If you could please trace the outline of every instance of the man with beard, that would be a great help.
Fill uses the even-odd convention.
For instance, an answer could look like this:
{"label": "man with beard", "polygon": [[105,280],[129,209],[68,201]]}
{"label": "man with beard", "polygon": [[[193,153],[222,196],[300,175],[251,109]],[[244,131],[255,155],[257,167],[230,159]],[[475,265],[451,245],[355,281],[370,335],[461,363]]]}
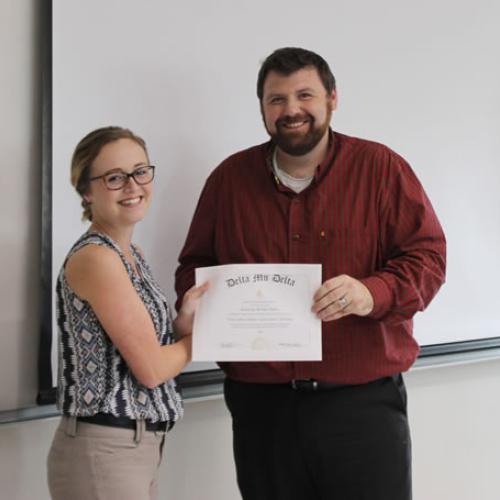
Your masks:
{"label": "man with beard", "polygon": [[419,348],[412,335],[412,317],[429,303],[445,279],[445,239],[435,213],[416,176],[404,159],[383,145],[333,132],[328,125],[338,102],[334,78],[327,64],[319,55],[301,48],[276,49],[263,63],[258,76],[257,89],[263,121],[272,140],[232,155],[213,171],[204,187],[181,255],[175,281],[179,300],[194,282],[194,268],[233,263],[321,263],[324,282],[311,299],[311,308],[322,321],[322,362],[272,362],[220,363],[226,373],[225,398],[233,419],[234,453],[239,488],[245,500],[409,500],[411,496],[411,453],[404,384],[401,375],[416,359]]}

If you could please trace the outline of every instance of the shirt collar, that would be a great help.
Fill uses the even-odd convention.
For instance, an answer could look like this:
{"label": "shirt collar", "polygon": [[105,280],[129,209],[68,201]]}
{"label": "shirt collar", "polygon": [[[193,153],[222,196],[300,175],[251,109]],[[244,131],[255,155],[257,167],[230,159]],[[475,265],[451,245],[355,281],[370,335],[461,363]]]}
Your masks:
{"label": "shirt collar", "polygon": [[[333,162],[335,149],[336,137],[331,127],[329,130],[329,137],[327,154],[322,162],[317,166],[312,184],[319,183],[329,170]],[[267,143],[267,148],[265,156],[266,160],[266,166],[270,174],[273,178],[279,190],[290,191],[290,189],[282,184],[274,172],[272,160],[273,155],[276,145],[272,140]]]}

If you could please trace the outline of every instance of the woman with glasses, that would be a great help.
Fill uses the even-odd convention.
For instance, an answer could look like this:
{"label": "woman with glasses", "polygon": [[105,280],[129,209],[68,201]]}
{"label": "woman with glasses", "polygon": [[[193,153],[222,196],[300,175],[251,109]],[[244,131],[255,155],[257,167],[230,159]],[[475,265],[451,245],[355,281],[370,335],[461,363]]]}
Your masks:
{"label": "woman with glasses", "polygon": [[144,141],[129,130],[117,127],[108,127],[93,131],[81,140],[74,153],[71,168],[71,182],[82,199],[83,218],[90,220],[90,226],[69,251],[56,283],[59,361],[57,404],[63,415],[48,456],[48,483],[54,500],[106,499],[137,500],[156,498],[158,469],[166,433],[183,414],[182,402],[174,378],[190,359],[192,322],[197,301],[207,287],[191,288],[174,323],[163,293],[154,279],[141,251],[132,242],[134,226],[144,218],[151,201],[155,167],[150,164]]}

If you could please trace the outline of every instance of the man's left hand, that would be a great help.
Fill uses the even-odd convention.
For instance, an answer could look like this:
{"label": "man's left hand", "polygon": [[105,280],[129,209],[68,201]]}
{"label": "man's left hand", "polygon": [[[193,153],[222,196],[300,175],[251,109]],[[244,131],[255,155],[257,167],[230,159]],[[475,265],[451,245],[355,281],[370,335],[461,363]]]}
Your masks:
{"label": "man's left hand", "polygon": [[360,316],[366,316],[373,310],[374,304],[373,298],[367,287],[360,281],[347,275],[340,275],[324,282],[314,295],[312,310],[323,321],[329,321],[336,320],[348,315],[352,314]]}

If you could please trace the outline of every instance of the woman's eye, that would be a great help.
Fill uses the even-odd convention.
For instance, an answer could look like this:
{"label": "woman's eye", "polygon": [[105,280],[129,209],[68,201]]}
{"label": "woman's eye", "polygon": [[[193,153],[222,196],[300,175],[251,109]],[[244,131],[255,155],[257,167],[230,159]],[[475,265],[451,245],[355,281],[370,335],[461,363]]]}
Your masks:
{"label": "woman's eye", "polygon": [[143,177],[148,175],[149,171],[149,168],[145,167],[144,168],[140,168],[134,171],[134,175],[139,177]]}
{"label": "woman's eye", "polygon": [[112,174],[107,177],[107,181],[111,183],[116,183],[120,182],[124,179],[124,175],[122,174]]}

